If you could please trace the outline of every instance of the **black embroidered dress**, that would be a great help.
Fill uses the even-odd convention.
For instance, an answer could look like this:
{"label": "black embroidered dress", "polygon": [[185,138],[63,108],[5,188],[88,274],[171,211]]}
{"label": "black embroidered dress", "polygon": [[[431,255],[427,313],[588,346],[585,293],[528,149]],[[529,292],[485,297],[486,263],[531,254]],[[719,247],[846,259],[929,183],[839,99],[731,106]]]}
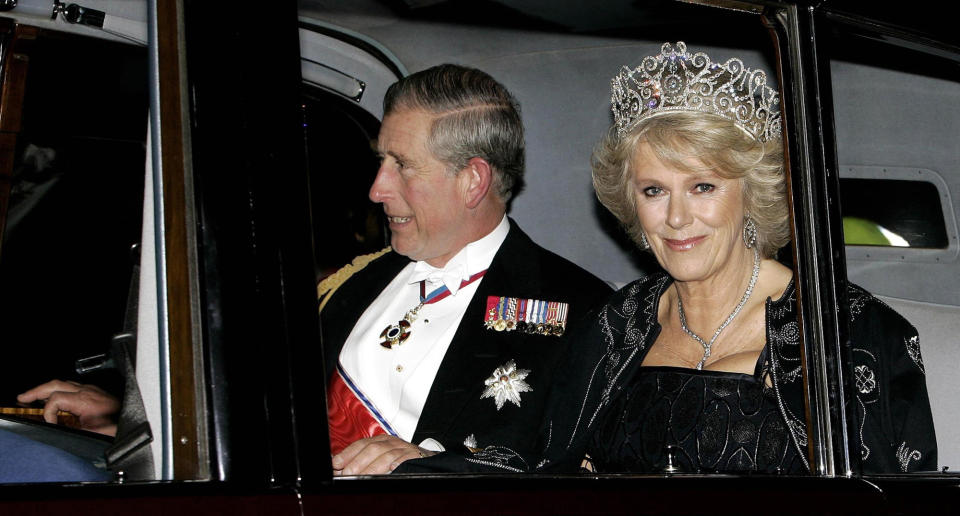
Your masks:
{"label": "black embroidered dress", "polygon": [[751,374],[696,370],[672,367],[643,367],[630,386],[611,403],[610,416],[599,423],[587,450],[594,472],[641,472],[664,471],[669,465],[682,472],[718,472],[804,473],[806,469],[790,441],[790,434],[779,413],[774,392],[763,384],[761,371]]}

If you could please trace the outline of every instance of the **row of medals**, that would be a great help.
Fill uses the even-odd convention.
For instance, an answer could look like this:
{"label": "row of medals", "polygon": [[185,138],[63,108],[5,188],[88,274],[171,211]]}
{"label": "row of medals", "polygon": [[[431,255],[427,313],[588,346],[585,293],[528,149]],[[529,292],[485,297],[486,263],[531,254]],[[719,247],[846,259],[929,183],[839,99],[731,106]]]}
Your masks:
{"label": "row of medals", "polygon": [[[490,309],[487,318],[484,322],[485,328],[497,331],[518,331],[522,333],[543,335],[562,336],[565,330],[565,321],[560,321],[552,320],[548,315],[548,321],[535,323],[517,320],[516,313],[516,305],[517,299],[508,297],[510,305],[504,317],[499,317],[496,308]],[[554,311],[554,317],[559,310],[559,307]]]}

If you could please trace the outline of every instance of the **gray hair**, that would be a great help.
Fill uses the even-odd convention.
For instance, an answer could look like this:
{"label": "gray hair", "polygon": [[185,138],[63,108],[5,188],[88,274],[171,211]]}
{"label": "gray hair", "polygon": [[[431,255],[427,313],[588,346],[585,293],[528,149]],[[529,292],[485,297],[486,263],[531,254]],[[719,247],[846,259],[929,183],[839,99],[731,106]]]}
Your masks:
{"label": "gray hair", "polygon": [[757,247],[764,258],[773,257],[779,249],[790,242],[790,230],[782,142],[778,139],[763,143],[755,140],[729,120],[719,116],[705,113],[676,111],[643,120],[621,137],[614,127],[597,146],[592,157],[593,181],[598,199],[621,223],[634,241],[639,242],[643,231],[637,212],[632,177],[632,162],[638,144],[647,143],[655,155],[665,164],[681,171],[694,172],[686,161],[692,157],[723,178],[742,180],[744,210],[754,221],[757,227]]}
{"label": "gray hair", "polygon": [[428,147],[437,159],[444,163],[454,172],[466,167],[471,158],[480,157],[487,161],[495,172],[494,185],[501,199],[508,202],[523,186],[525,143],[519,104],[506,88],[483,71],[451,64],[442,64],[405,77],[389,87],[384,99],[384,116],[403,109],[421,109],[436,115],[428,139]]}

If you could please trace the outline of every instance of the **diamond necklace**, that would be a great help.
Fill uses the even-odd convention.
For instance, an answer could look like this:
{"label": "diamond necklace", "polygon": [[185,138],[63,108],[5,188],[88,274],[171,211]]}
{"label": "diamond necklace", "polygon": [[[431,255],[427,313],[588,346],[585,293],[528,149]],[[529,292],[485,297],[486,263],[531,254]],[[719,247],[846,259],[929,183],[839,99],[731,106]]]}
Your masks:
{"label": "diamond necklace", "polygon": [[681,327],[688,335],[701,344],[705,353],[696,367],[697,371],[702,369],[706,361],[711,355],[711,350],[712,346],[722,332],[739,313],[751,295],[758,277],[760,260],[757,248],[754,245],[754,262],[752,274],[750,281],[740,301],[727,318],[717,329],[709,342],[705,342],[701,337],[688,328],[679,289],[677,289],[677,294],[678,300],[677,305]]}

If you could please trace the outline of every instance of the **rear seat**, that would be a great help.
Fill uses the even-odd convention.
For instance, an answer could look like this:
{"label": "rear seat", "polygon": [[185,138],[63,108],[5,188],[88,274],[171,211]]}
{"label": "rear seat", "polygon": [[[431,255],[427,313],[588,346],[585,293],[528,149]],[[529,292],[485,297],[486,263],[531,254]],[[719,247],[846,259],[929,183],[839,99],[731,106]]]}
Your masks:
{"label": "rear seat", "polygon": [[960,368],[959,347],[957,343],[960,338],[960,308],[950,305],[933,304],[883,296],[877,296],[910,321],[918,330],[920,337],[921,354],[926,374],[927,384],[937,436],[938,448],[938,460],[941,467],[947,466],[953,471],[960,470],[960,402],[957,395],[960,390],[960,377],[957,373]]}

